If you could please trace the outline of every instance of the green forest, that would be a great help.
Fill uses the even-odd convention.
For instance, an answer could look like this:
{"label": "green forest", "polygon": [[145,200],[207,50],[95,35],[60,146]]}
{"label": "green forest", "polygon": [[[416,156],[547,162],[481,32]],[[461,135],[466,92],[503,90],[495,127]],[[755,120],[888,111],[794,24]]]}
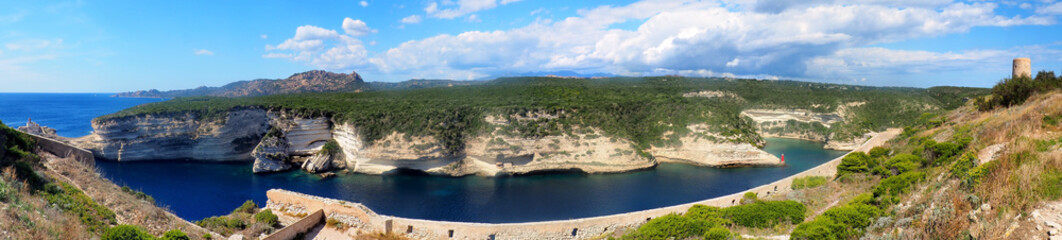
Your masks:
{"label": "green forest", "polygon": [[[360,127],[365,141],[371,142],[395,131],[418,136],[430,135],[440,140],[450,153],[459,153],[464,149],[464,139],[490,129],[484,118],[487,114],[506,117],[523,137],[570,134],[579,127],[597,127],[612,136],[632,140],[638,149],[647,149],[652,145],[667,144],[689,132],[687,125],[705,122],[715,132],[735,141],[759,144],[763,139],[755,132],[755,123],[739,114],[743,110],[753,108],[783,108],[806,109],[817,112],[832,112],[845,103],[862,101],[866,104],[849,109],[852,116],[842,124],[834,124],[828,131],[843,138],[891,127],[910,125],[925,112],[940,112],[960,106],[966,99],[987,94],[989,89],[949,87],[919,88],[875,87],[774,80],[696,78],[662,76],[638,78],[579,79],[536,77],[502,78],[476,85],[362,92],[290,94],[234,98],[206,97],[189,97],[142,105],[101,117],[97,121],[149,114],[191,114],[201,120],[223,119],[228,110],[243,108],[259,108],[284,111],[303,116],[324,116]],[[698,91],[721,91],[735,94],[719,97],[684,97],[683,94]],[[530,113],[549,114],[557,117],[532,119],[521,118]]]}

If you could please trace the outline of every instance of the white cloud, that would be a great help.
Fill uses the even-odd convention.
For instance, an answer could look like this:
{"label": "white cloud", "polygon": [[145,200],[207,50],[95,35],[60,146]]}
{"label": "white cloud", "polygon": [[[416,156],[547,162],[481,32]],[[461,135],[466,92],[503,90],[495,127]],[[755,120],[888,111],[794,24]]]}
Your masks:
{"label": "white cloud", "polygon": [[[312,29],[307,26],[297,28],[295,37],[270,48],[294,51],[289,58],[316,66],[334,66],[356,67],[394,76],[445,77],[458,79],[509,72],[565,70],[613,73],[627,75],[670,73],[723,76],[812,77],[840,76],[847,73],[834,66],[862,64],[884,72],[917,69],[888,67],[906,62],[898,60],[925,57],[943,62],[969,61],[961,57],[974,57],[991,51],[960,53],[956,56],[925,53],[898,53],[867,49],[870,45],[967,32],[976,27],[1054,24],[1054,18],[1041,16],[1013,17],[996,14],[997,4],[979,2],[969,3],[941,0],[919,1],[881,1],[869,0],[841,3],[826,0],[790,5],[773,9],[757,9],[759,1],[724,3],[678,0],[637,1],[626,6],[604,6],[577,11],[577,16],[555,21],[540,20],[520,28],[492,31],[471,31],[458,34],[444,34],[406,42],[382,52],[369,54],[360,41],[327,29]],[[469,21],[479,17],[471,12],[492,8],[507,1],[484,1],[432,2],[424,9],[428,16],[442,18],[465,16]],[[872,53],[890,54],[891,60],[853,61]],[[642,23],[635,29],[616,29],[612,25],[632,21]],[[299,39],[304,27],[320,36],[329,38]],[[329,51],[346,57],[327,55]],[[346,36],[354,41],[337,40]]]}
{"label": "white cloud", "polygon": [[360,0],[359,5],[363,7],[366,7],[370,4],[366,1],[361,1]]}
{"label": "white cloud", "polygon": [[468,16],[466,20],[469,22],[482,22],[482,20],[476,14],[472,14]]}
{"label": "white cloud", "polygon": [[401,23],[410,24],[416,24],[421,22],[421,16],[417,15],[411,15],[406,17],[405,17],[400,20]]}
{"label": "white cloud", "polygon": [[213,55],[215,54],[211,51],[204,49],[198,49],[194,51],[195,56],[196,55]]}
{"label": "white cloud", "polygon": [[262,39],[268,39],[268,35],[266,34],[261,34],[260,37]]}
{"label": "white cloud", "polygon": [[13,51],[33,51],[42,49],[53,48],[61,46],[63,42],[63,39],[58,39],[51,40],[43,39],[24,39],[7,43],[3,45],[7,49]]}
{"label": "white cloud", "polygon": [[521,0],[456,0],[456,2],[449,0],[445,0],[441,2],[442,7],[440,7],[440,2],[431,2],[426,6],[424,10],[427,15],[435,18],[452,19],[470,14],[476,12],[495,8],[501,5],[504,5],[520,1]]}
{"label": "white cloud", "polygon": [[1047,14],[1062,15],[1062,2],[1057,2],[1047,6],[1036,9],[1036,12],[1040,14]]}
{"label": "white cloud", "polygon": [[356,20],[349,18],[345,18],[342,23],[342,27],[347,34],[354,36],[363,36],[369,33],[373,33],[377,32],[377,30],[369,28],[366,23],[360,20]]}
{"label": "white cloud", "polygon": [[262,56],[266,58],[279,58],[308,63],[315,67],[326,69],[348,69],[355,66],[362,66],[368,62],[366,58],[368,53],[364,46],[363,42],[355,37],[377,31],[369,28],[363,21],[345,18],[342,25],[346,34],[341,34],[334,30],[308,25],[301,26],[297,28],[294,36],[277,45],[266,45],[265,49],[270,52]]}

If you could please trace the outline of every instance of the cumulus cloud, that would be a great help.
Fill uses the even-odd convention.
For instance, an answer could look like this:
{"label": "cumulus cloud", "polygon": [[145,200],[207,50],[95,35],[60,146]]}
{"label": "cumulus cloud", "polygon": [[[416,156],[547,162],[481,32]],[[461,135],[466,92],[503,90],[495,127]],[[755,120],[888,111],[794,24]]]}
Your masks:
{"label": "cumulus cloud", "polygon": [[422,21],[421,16],[417,15],[412,15],[403,18],[399,21],[402,23],[409,24],[416,24]]}
{"label": "cumulus cloud", "polygon": [[361,1],[360,0],[359,5],[363,7],[366,7],[370,4],[366,1]]}
{"label": "cumulus cloud", "polygon": [[372,29],[368,27],[366,23],[360,20],[356,20],[349,18],[345,18],[343,21],[342,27],[347,34],[354,36],[363,36],[370,33],[375,33],[377,30]]}
{"label": "cumulus cloud", "polygon": [[455,2],[446,0],[448,1],[434,2],[432,2],[427,5],[424,10],[427,15],[435,18],[452,19],[480,11],[494,8],[498,6],[520,1],[521,0],[458,0]]}
{"label": "cumulus cloud", "polygon": [[356,66],[363,66],[367,61],[367,52],[362,41],[356,38],[377,31],[368,27],[363,21],[345,18],[342,25],[345,34],[341,34],[335,30],[327,29],[311,25],[305,25],[297,28],[294,36],[277,45],[266,45],[265,49],[270,52],[262,56],[266,58],[279,58],[308,63],[315,67],[326,69],[349,69]]}
{"label": "cumulus cloud", "polygon": [[194,54],[197,55],[213,55],[215,54],[211,51],[204,49],[196,49],[198,50],[194,50]]}
{"label": "cumulus cloud", "polygon": [[[624,6],[604,6],[578,11],[578,15],[557,21],[536,21],[524,27],[492,31],[471,31],[452,35],[444,34],[405,42],[382,52],[368,54],[360,41],[335,40],[343,37],[358,36],[350,32],[341,36],[333,30],[304,26],[296,30],[296,36],[272,48],[283,50],[301,50],[288,58],[323,66],[357,66],[384,74],[414,76],[463,78],[473,76],[485,76],[506,72],[561,70],[604,72],[628,75],[671,73],[720,76],[815,77],[838,76],[852,73],[840,68],[853,66],[884,71],[911,71],[919,69],[902,67],[921,57],[938,60],[928,63],[973,61],[968,58],[996,53],[988,50],[958,53],[895,52],[867,47],[876,44],[966,32],[975,27],[1054,24],[1054,18],[1042,16],[1005,16],[996,13],[997,4],[982,2],[953,2],[949,0],[860,1],[753,1],[709,2],[678,0],[638,1]],[[424,9],[428,16],[439,18],[466,16],[471,20],[472,12],[492,8],[507,1],[471,1],[433,2]],[[636,29],[618,29],[612,25],[629,21],[642,22]],[[856,61],[874,54],[884,54],[890,57],[864,61]],[[300,34],[318,36],[314,38],[300,38]],[[765,7],[767,3],[779,3],[771,8]],[[334,51],[336,56],[326,54]]]}

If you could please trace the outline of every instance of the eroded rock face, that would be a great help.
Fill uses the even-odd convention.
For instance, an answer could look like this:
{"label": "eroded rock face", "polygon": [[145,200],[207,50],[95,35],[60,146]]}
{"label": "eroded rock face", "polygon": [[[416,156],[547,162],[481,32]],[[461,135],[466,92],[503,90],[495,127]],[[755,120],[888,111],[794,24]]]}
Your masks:
{"label": "eroded rock face", "polygon": [[669,146],[655,146],[647,151],[660,161],[682,163],[700,166],[719,167],[764,166],[782,165],[780,159],[748,143],[734,143],[721,136],[708,132],[708,127],[703,124],[696,124],[686,127],[691,130],[689,135],[680,138],[681,145]]}
{"label": "eroded rock face", "polygon": [[209,161],[247,161],[252,159],[251,153],[269,128],[269,120],[264,109],[244,109],[231,111],[221,119],[208,121],[197,120],[197,116],[190,113],[166,115],[146,115],[98,121],[93,121],[94,135],[83,147],[90,149],[99,157],[119,161],[190,159]]}
{"label": "eroded rock face", "polygon": [[289,154],[301,156],[308,156],[317,153],[326,142],[332,138],[330,122],[327,118],[320,117],[316,118],[306,118],[294,116],[285,113],[269,112],[270,123],[282,131],[287,142]]}
{"label": "eroded rock face", "polygon": [[282,171],[292,168],[287,162],[291,159],[288,153],[288,144],[281,136],[268,136],[263,138],[261,142],[257,145],[252,153],[254,159],[253,172],[257,173]]}

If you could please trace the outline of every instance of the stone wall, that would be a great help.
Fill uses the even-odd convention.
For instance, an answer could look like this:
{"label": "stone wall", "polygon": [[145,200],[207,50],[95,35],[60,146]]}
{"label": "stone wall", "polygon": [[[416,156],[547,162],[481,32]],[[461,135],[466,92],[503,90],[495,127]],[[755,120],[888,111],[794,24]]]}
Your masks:
{"label": "stone wall", "polygon": [[34,134],[26,133],[28,135],[36,139],[38,148],[43,151],[45,151],[59,157],[65,158],[70,157],[87,166],[91,167],[95,166],[94,156],[90,151],[76,147],[70,145],[56,140]]}
{"label": "stone wall", "polygon": [[[329,216],[340,215],[355,219],[359,224],[355,227],[368,231],[400,233],[415,239],[583,239],[590,238],[622,228],[637,226],[657,217],[672,213],[683,213],[695,204],[722,207],[728,207],[738,204],[746,192],[753,192],[762,197],[768,197],[789,193],[792,181],[796,178],[810,176],[832,176],[836,174],[836,166],[841,163],[842,156],[816,167],[780,180],[744,191],[728,195],[686,204],[613,215],[567,220],[521,223],[492,224],[484,223],[452,222],[402,218],[377,214],[361,204],[313,196],[278,189],[268,190],[267,195],[271,208],[275,211],[287,209],[324,210]],[[891,129],[887,132],[879,133],[855,150],[865,152],[871,148],[882,144],[900,133],[900,129]]]}
{"label": "stone wall", "polygon": [[324,210],[318,210],[313,213],[298,221],[275,232],[264,238],[263,240],[285,240],[294,239],[300,233],[305,233],[325,220]]}

